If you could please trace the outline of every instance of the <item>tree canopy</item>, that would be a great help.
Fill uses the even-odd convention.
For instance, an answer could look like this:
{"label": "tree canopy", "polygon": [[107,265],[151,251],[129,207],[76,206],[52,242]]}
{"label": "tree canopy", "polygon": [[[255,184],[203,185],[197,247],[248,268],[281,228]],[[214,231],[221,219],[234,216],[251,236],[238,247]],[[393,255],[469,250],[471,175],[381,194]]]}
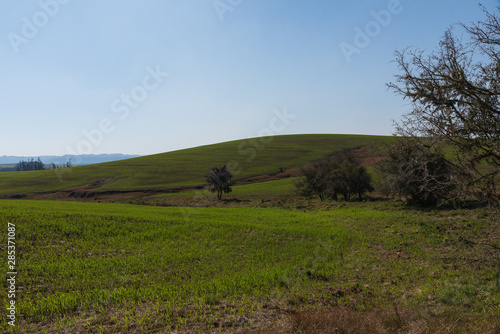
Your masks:
{"label": "tree canopy", "polygon": [[366,168],[361,166],[359,162],[350,151],[346,152],[339,152],[328,159],[320,161],[308,166],[302,168],[303,179],[297,185],[297,190],[299,194],[307,197],[318,195],[322,201],[327,197],[337,200],[340,195],[347,201],[351,199],[353,195],[357,195],[360,200],[365,193],[375,190],[371,185],[371,177],[366,170]]}
{"label": "tree canopy", "polygon": [[485,11],[486,19],[470,26],[462,25],[458,27],[464,34],[459,39],[452,28],[446,31],[436,51],[429,53],[416,49],[408,49],[396,52],[395,59],[401,73],[396,76],[396,83],[389,83],[388,86],[411,102],[412,108],[397,125],[396,134],[406,138],[422,138],[422,144],[428,148],[435,146],[448,147],[449,151],[445,158],[460,184],[461,196],[466,197],[472,194],[492,202],[500,202],[497,187],[500,169],[500,22],[498,14]]}
{"label": "tree canopy", "polygon": [[229,193],[232,191],[231,184],[232,173],[227,169],[226,165],[221,166],[216,166],[211,168],[209,172],[205,176],[206,182],[209,187],[211,192],[217,192],[217,199],[221,200],[223,193]]}

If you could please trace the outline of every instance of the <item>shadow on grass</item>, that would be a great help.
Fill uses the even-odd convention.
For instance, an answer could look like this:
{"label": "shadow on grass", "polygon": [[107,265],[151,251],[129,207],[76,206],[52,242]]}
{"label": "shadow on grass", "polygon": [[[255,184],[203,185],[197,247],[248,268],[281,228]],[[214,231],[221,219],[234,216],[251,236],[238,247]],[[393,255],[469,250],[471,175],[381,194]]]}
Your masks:
{"label": "shadow on grass", "polygon": [[221,202],[224,203],[246,203],[251,202],[250,200],[246,199],[230,198],[232,199],[222,199]]}

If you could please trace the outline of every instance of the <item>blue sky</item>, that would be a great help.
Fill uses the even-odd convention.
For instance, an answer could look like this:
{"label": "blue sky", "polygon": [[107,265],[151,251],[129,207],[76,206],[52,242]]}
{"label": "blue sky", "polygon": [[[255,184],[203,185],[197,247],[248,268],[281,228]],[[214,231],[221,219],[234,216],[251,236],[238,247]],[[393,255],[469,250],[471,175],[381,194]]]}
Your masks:
{"label": "blue sky", "polygon": [[[393,131],[392,120],[397,119],[410,107],[384,85],[398,72],[393,60],[394,51],[412,46],[427,50],[434,50],[446,28],[457,22],[469,23],[485,18],[476,1],[385,0],[356,1],[314,0],[142,0],[41,0],[41,1],[7,1],[0,15],[1,98],[0,155],[59,155],[81,153],[107,153],[150,154],[267,134],[332,133],[373,134],[389,135]],[[277,114],[290,116],[278,126],[273,126]],[[492,11],[499,2],[490,0],[481,3]],[[360,30],[367,36],[356,36]]]}

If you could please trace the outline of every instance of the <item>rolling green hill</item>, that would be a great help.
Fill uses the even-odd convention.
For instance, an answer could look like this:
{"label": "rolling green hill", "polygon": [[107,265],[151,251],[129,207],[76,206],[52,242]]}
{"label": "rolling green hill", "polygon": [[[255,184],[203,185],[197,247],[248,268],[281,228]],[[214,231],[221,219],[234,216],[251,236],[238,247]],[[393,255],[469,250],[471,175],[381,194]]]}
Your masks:
{"label": "rolling green hill", "polygon": [[349,148],[371,147],[393,141],[393,137],[384,136],[316,134],[318,135],[289,135],[248,139],[228,142],[136,158],[108,163],[45,171],[7,173],[0,175],[0,196],[7,197],[18,194],[35,193],[46,193],[81,187],[90,190],[102,192],[109,191],[165,191],[169,189],[200,185],[204,184],[204,175],[213,165],[226,164],[234,171],[236,181],[261,175],[277,173],[281,168],[285,169],[297,167],[320,159],[334,152]]}

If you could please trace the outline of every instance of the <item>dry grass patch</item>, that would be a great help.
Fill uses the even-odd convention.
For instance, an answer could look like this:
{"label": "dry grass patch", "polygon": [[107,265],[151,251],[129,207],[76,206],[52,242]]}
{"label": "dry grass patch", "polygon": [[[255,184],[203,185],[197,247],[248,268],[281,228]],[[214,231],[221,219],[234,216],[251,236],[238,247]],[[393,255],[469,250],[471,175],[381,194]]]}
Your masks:
{"label": "dry grass patch", "polygon": [[294,312],[283,324],[270,326],[253,333],[264,334],[268,333],[279,334],[325,334],[329,333],[342,334],[364,334],[368,333],[381,334],[406,333],[410,334],[431,333],[457,333],[500,334],[500,320],[489,317],[476,318],[472,315],[463,314],[434,316],[431,311],[422,312],[406,308],[402,309],[395,305],[392,309],[380,309],[368,312],[363,312],[342,308],[335,308],[324,310]]}

